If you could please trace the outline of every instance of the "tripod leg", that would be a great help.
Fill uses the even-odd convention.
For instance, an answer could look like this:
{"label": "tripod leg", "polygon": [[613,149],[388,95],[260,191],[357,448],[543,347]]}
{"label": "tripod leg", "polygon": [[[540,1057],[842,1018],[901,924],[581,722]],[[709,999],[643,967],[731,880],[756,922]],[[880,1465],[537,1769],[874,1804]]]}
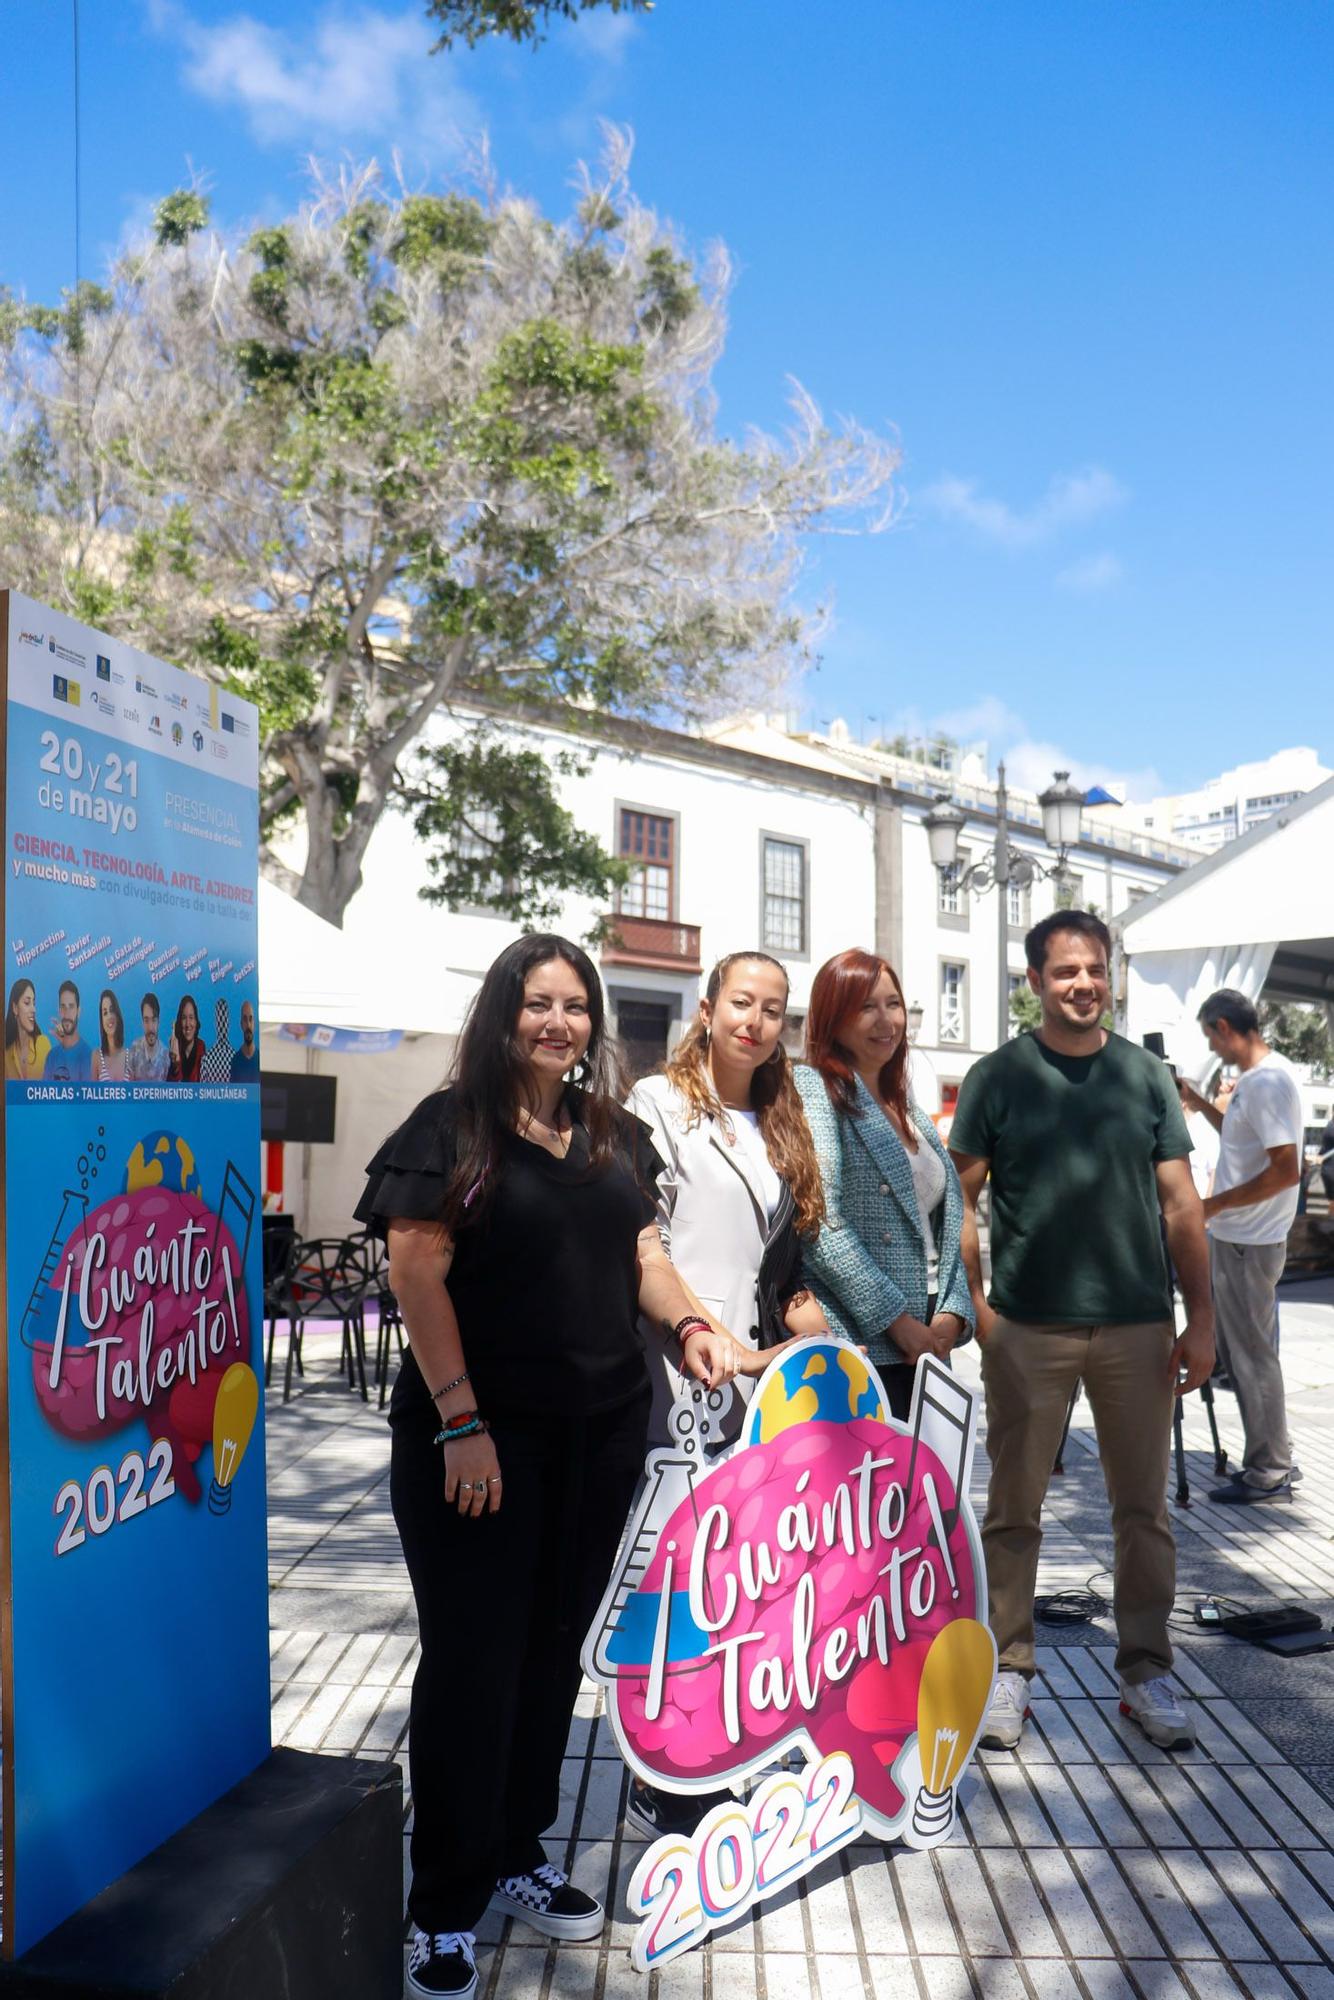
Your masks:
{"label": "tripod leg", "polygon": [[1214,1452],[1214,1471],[1216,1476],[1222,1476],[1226,1474],[1228,1463],[1228,1455],[1221,1445],[1216,1418],[1214,1393],[1210,1382],[1206,1380],[1201,1386],[1201,1397],[1207,1410]]}
{"label": "tripod leg", "polygon": [[1178,1396],[1175,1400],[1173,1419],[1174,1447],[1177,1472],[1176,1500],[1182,1506],[1190,1506],[1190,1489],[1187,1475],[1183,1433],[1182,1398]]}
{"label": "tripod leg", "polygon": [[1066,1414],[1065,1421],[1052,1471],[1054,1476],[1064,1476],[1064,1455],[1074,1408],[1079,1396],[1079,1387],[1078,1382],[1072,1393]]}

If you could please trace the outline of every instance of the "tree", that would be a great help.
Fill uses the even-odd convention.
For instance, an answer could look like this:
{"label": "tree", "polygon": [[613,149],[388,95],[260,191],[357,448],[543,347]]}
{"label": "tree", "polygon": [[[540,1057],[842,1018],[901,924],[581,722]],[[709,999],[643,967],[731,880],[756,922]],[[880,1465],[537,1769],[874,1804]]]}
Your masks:
{"label": "tree", "polygon": [[1314,1081],[1325,1082],[1334,1077],[1334,1047],[1331,1042],[1328,1022],[1323,1009],[1298,1003],[1283,1005],[1263,1001],[1259,1009],[1261,1034],[1271,1047],[1295,1064],[1310,1066]]}
{"label": "tree", "polygon": [[1041,1026],[1042,1014],[1040,998],[1025,981],[1019,985],[1011,992],[1009,1000],[1009,1014],[1019,1032],[1034,1032]]}
{"label": "tree", "polygon": [[[10,426],[0,450],[0,526],[16,583],[258,701],[263,722],[262,857],[265,872],[336,923],[359,885],[367,841],[391,804],[410,811],[436,855],[439,892],[459,889],[439,840],[473,846],[478,881],[511,881],[511,914],[530,915],[555,883],[602,895],[612,877],[608,856],[561,825],[549,773],[510,753],[494,719],[536,704],[594,727],[599,711],[687,722],[765,699],[803,660],[812,628],[792,602],[803,531],[886,524],[897,448],[851,425],[833,433],[797,387],[788,437],[734,443],[718,435],[709,377],[723,345],[729,267],[721,250],[697,269],[627,186],[628,146],[614,138],[600,174],[584,174],[575,217],[556,225],[525,200],[488,191],[422,194],[387,188],[373,168],[317,183],[301,212],[232,246],[208,232],[202,198],[181,192],[160,207],[153,239],[57,311],[7,304],[0,313]],[[486,857],[497,810],[518,796],[546,818],[538,841]],[[509,871],[517,861],[535,871],[534,904]]]}
{"label": "tree", "polygon": [[441,25],[439,49],[461,40],[471,46],[491,34],[506,36],[516,42],[539,43],[544,37],[544,26],[550,19],[574,19],[581,13],[600,6],[608,6],[613,14],[651,12],[655,0],[427,0],[427,15]]}

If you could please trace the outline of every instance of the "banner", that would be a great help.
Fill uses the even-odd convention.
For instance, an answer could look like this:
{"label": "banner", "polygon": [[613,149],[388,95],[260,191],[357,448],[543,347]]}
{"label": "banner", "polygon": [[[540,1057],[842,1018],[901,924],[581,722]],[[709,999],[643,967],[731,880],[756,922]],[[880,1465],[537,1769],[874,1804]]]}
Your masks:
{"label": "banner", "polygon": [[263,1425],[257,934],[257,716],[247,703],[10,592],[0,597],[5,679],[5,1397],[3,1436],[4,1953],[17,1956],[256,1766],[270,1746]]}
{"label": "banner", "polygon": [[303,1044],[311,1049],[336,1053],[382,1054],[390,1052],[401,1044],[404,1030],[363,1030],[304,1023],[283,1023],[278,1030],[280,1038]]}
{"label": "banner", "polygon": [[[918,1363],[910,1424],[894,1421],[875,1369],[851,1345],[808,1340],[779,1354],[757,1385],[738,1445],[721,1461],[703,1464],[716,1399],[701,1390],[675,1409],[676,1443],[649,1455],[644,1493],[585,1652],[585,1670],[605,1687],[608,1718],[624,1759],[642,1779],[678,1793],[712,1794],[741,1779],[771,1772],[745,1802],[733,1797],[707,1811],[690,1839],[667,1835],[649,1847],[630,1879],[630,1912],[642,1920],[631,1954],[641,1972],[665,1963],[762,1898],[784,1889],[864,1831],[924,1848],[941,1842],[953,1827],[958,1784],[976,1745],[996,1673],[980,1541],[967,1493],[977,1417],[973,1396],[934,1360]],[[805,1758],[799,1771],[786,1768],[792,1750]]]}

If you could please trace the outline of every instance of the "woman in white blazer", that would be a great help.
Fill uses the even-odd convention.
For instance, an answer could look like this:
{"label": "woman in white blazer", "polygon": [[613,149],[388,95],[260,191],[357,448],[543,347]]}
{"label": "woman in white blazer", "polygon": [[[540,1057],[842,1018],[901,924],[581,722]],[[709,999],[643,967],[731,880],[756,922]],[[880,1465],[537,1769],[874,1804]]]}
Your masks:
{"label": "woman in white blazer", "polygon": [[[728,1405],[716,1413],[705,1449],[729,1443],[740,1430],[744,1398],[767,1362],[766,1350],[790,1337],[826,1331],[825,1313],[801,1284],[801,1239],[817,1231],[824,1211],[817,1158],[781,1037],[790,987],[783,965],[763,952],[742,952],[722,958],[709,977],[699,1011],[664,1070],[634,1086],[627,1107],[649,1126],[656,1149],[666,1163],[658,1181],[658,1227],[664,1245],[694,1304],[755,1357],[748,1378],[738,1372]],[[648,1345],[654,1394],[649,1446],[673,1442],[671,1418],[677,1397],[694,1390],[681,1376],[679,1351],[662,1330],[641,1322]],[[695,1826],[713,1800],[667,1795],[635,1781],[626,1818],[652,1836]]]}

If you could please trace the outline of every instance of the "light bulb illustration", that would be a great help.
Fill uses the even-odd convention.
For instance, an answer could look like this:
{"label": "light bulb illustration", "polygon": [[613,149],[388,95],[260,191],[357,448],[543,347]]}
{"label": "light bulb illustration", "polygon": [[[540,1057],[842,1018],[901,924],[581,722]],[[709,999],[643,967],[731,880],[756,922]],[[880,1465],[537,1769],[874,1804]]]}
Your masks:
{"label": "light bulb illustration", "polygon": [[960,1618],[945,1626],[937,1635],[927,1654],[918,1691],[918,1753],[923,1781],[913,1804],[912,1830],[923,1840],[933,1841],[946,1835],[955,1815],[955,1784],[973,1749],[990,1696],[996,1668],[996,1648],[990,1629],[975,1619]]}
{"label": "light bulb illustration", "polygon": [[208,1499],[210,1511],[219,1515],[227,1512],[231,1504],[231,1487],[249,1444],[259,1406],[259,1386],[254,1371],[246,1364],[237,1362],[227,1368],[220,1383],[213,1418],[213,1456],[214,1472]]}

